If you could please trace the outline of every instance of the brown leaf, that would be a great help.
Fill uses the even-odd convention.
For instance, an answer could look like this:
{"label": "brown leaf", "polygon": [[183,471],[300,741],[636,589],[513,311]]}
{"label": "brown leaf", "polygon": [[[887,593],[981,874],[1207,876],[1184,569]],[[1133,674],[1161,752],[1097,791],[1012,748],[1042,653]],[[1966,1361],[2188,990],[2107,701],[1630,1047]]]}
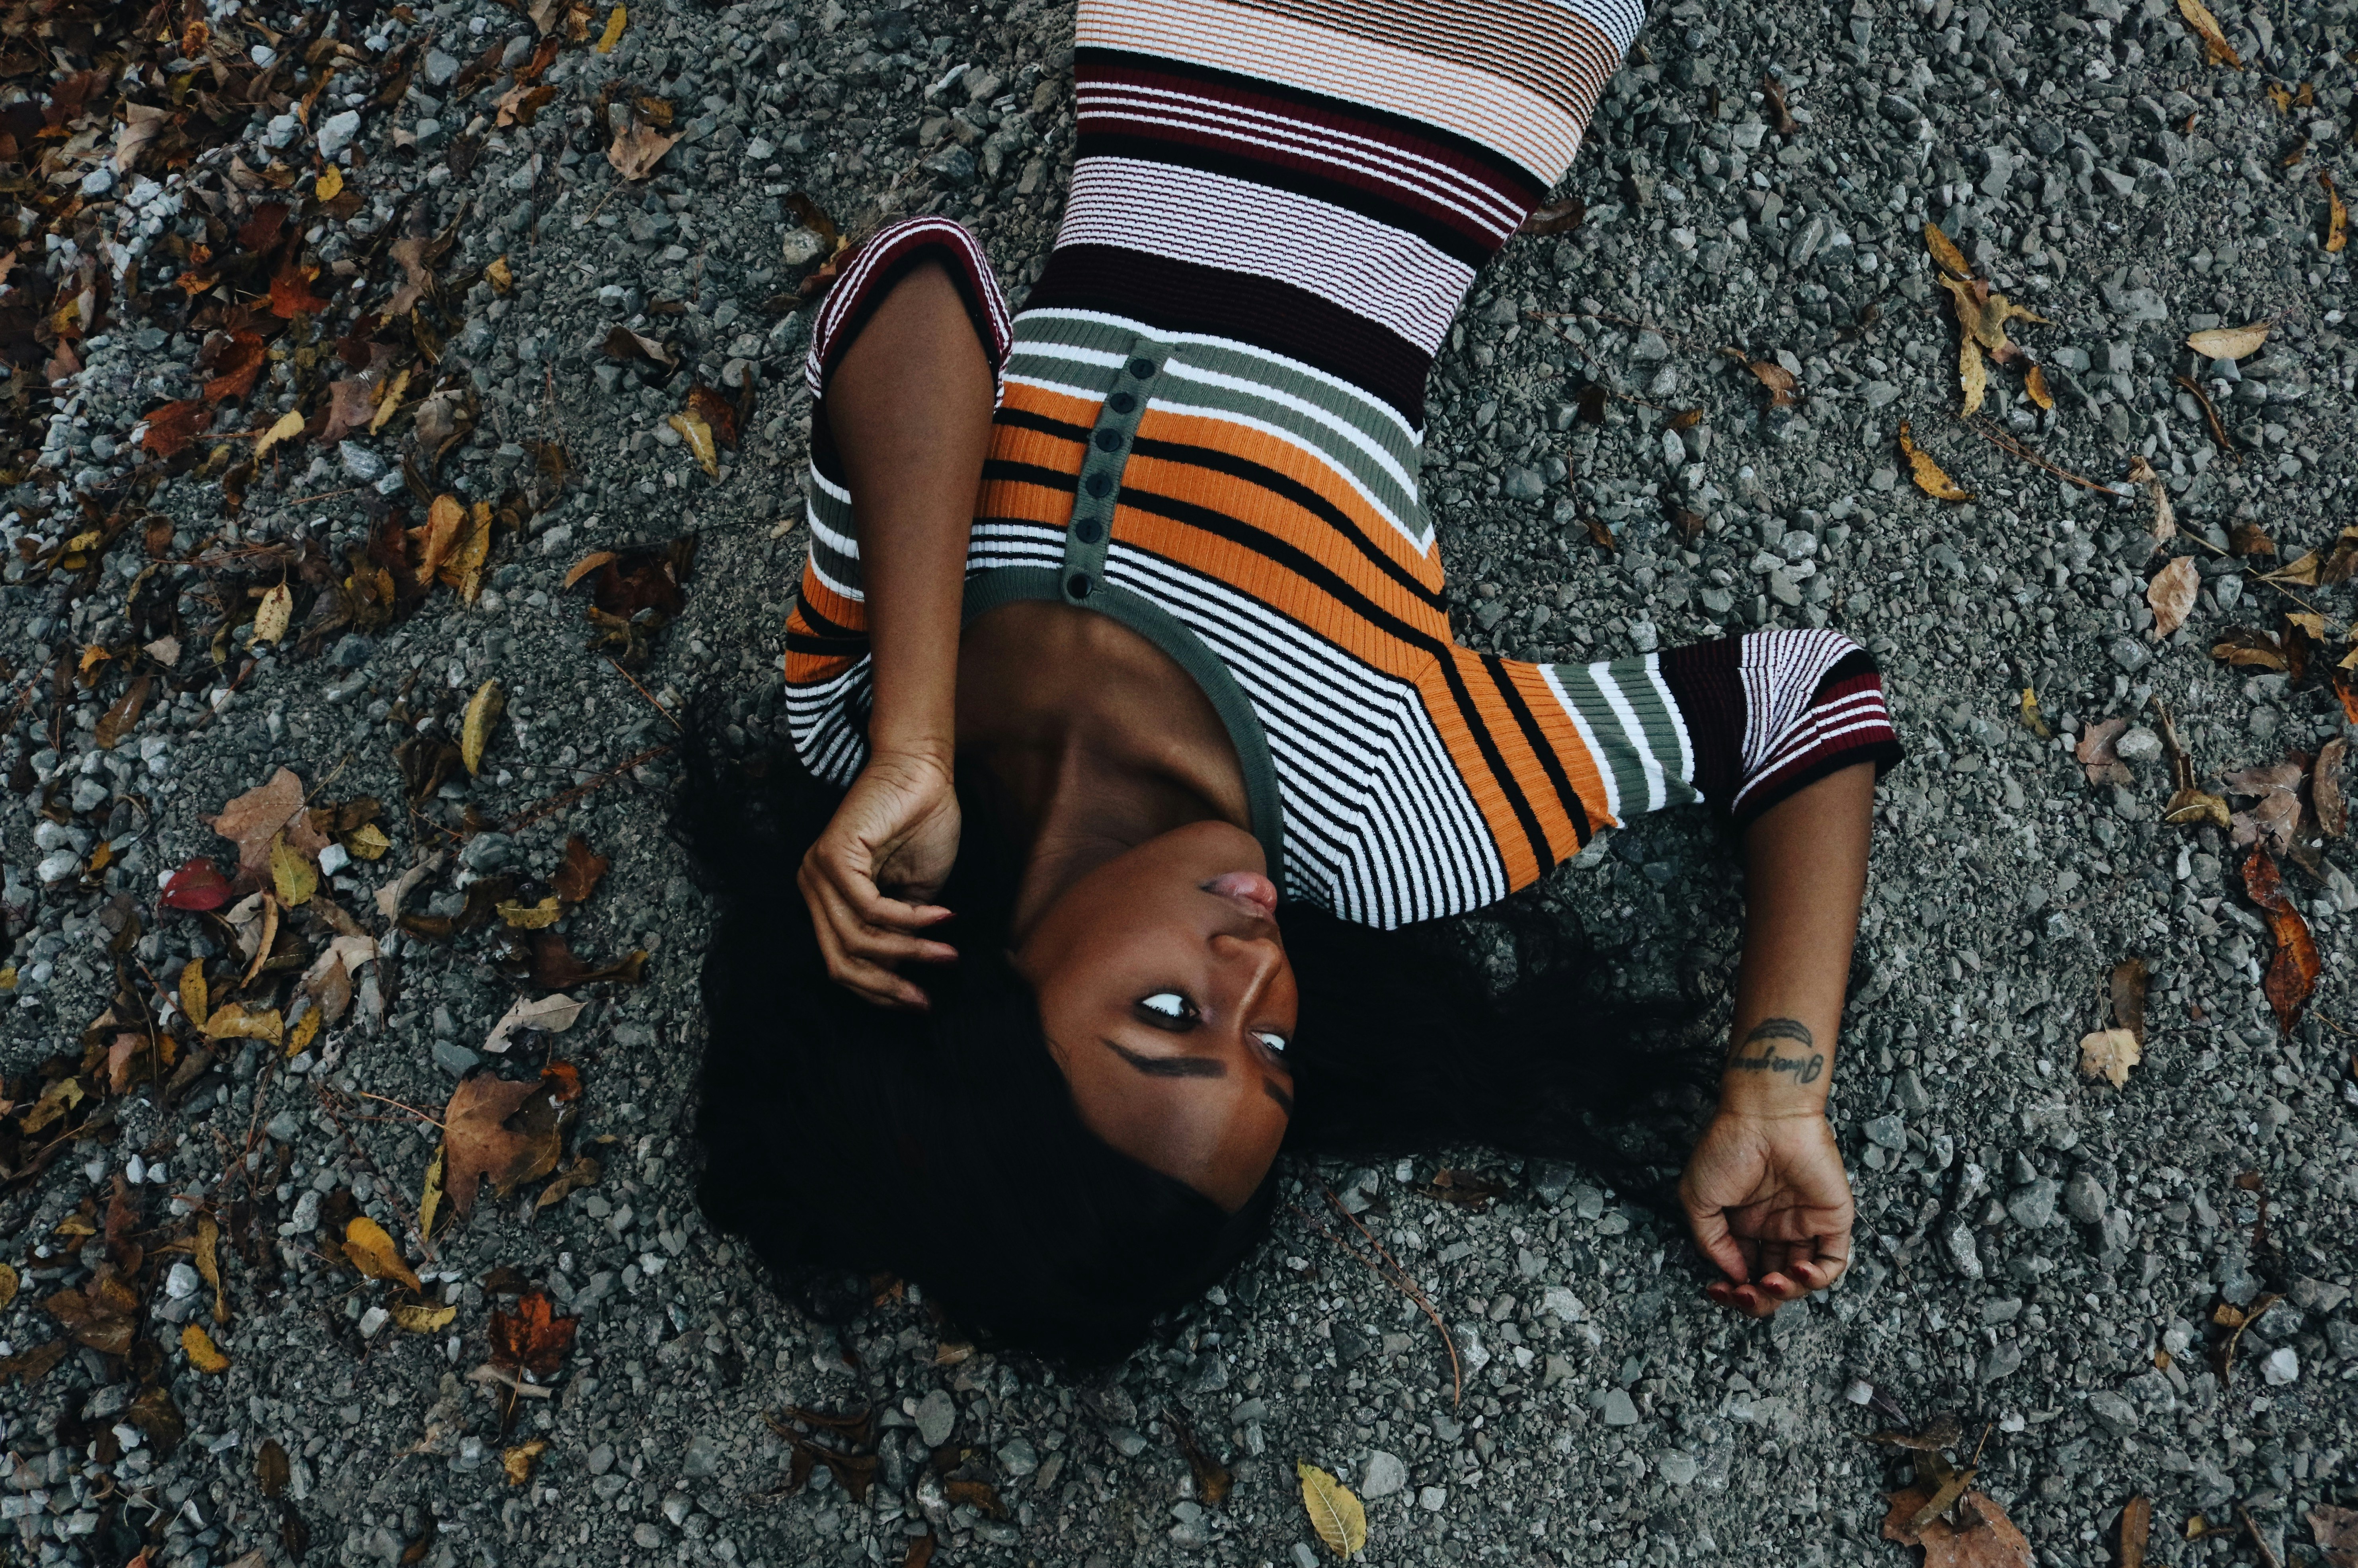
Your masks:
{"label": "brown leaf", "polygon": [[136,723],[145,707],[153,685],[153,676],[143,675],[135,679],[131,686],[103,715],[96,725],[93,735],[96,744],[103,750],[112,750]]}
{"label": "brown leaf", "polygon": [[1887,1494],[1893,1507],[1883,1524],[1883,1538],[1923,1548],[1923,1568],[2035,1568],[2028,1541],[1993,1499],[1979,1491],[1965,1490],[1952,1507],[1969,1520],[1962,1530],[1937,1516],[1917,1526],[1910,1523],[1935,1495],[1935,1488],[1921,1481],[1907,1490]]}
{"label": "brown leaf", "polygon": [[60,1338],[0,1360],[0,1385],[5,1385],[12,1377],[27,1388],[37,1383],[62,1360],[70,1348],[70,1341]]}
{"label": "brown leaf", "polygon": [[213,414],[200,400],[180,400],[165,405],[145,416],[146,427],[139,438],[142,449],[158,459],[169,459],[186,449],[198,434],[210,427]]}
{"label": "brown leaf", "polygon": [[429,239],[422,236],[410,236],[393,242],[386,253],[404,271],[405,280],[395,290],[384,309],[388,319],[398,319],[408,316],[418,302],[433,287],[433,276],[425,259]]}
{"label": "brown leaf", "polygon": [[550,1207],[573,1193],[594,1185],[601,1174],[601,1163],[592,1156],[580,1155],[544,1188],[535,1201],[535,1212]]}
{"label": "brown leaf", "polygon": [[468,510],[455,495],[438,495],[430,504],[428,521],[424,530],[416,574],[422,583],[434,579],[460,545],[461,529],[468,521]]}
{"label": "brown leaf", "polygon": [[478,1186],[488,1178],[503,1198],[520,1184],[554,1171],[561,1152],[561,1133],[549,1085],[544,1081],[511,1082],[483,1071],[460,1081],[445,1110],[445,1188],[452,1208],[463,1219],[471,1214]]}
{"label": "brown leaf", "polygon": [[1576,197],[1568,197],[1560,200],[1547,203],[1532,211],[1523,222],[1520,232],[1538,237],[1549,236],[1573,232],[1585,222],[1587,211],[1585,201]]}
{"label": "brown leaf", "polygon": [[209,373],[203,388],[204,401],[209,404],[249,396],[268,356],[267,345],[258,333],[241,330],[209,346],[210,362],[207,355],[200,355],[199,367]]}
{"label": "brown leaf", "polygon": [[1773,74],[1763,74],[1760,88],[1766,105],[1775,118],[1771,127],[1778,135],[1788,137],[1793,135],[1800,128],[1790,114],[1785,91]]}
{"label": "brown leaf", "polygon": [[2290,850],[2300,813],[2299,787],[2304,771],[2299,762],[2288,762],[2244,769],[2222,779],[2230,793],[2255,799],[2255,804],[2248,814],[2241,814],[2251,828],[2251,834],[2238,837],[2236,847],[2241,848],[2259,838],[2279,854]]}
{"label": "brown leaf", "polygon": [[330,308],[331,302],[314,295],[309,285],[319,270],[317,266],[301,265],[291,255],[272,277],[268,295],[272,314],[288,320],[298,315],[318,313]]}
{"label": "brown leaf", "polygon": [[116,1275],[114,1264],[104,1262],[82,1288],[60,1291],[42,1302],[43,1308],[79,1343],[109,1355],[127,1355],[135,1331],[141,1305],[136,1291]]}
{"label": "brown leaf", "polygon": [[256,1457],[255,1473],[259,1489],[265,1498],[276,1498],[285,1492],[291,1479],[291,1462],[284,1447],[275,1438],[265,1441]]}
{"label": "brown leaf", "polygon": [[676,369],[677,357],[669,347],[658,341],[623,326],[617,325],[611,328],[602,344],[603,351],[611,358],[625,362],[637,361],[654,364],[667,372]]}
{"label": "brown leaf", "polygon": [[994,1519],[1005,1519],[1008,1511],[993,1487],[984,1481],[954,1479],[945,1482],[944,1493],[952,1504],[967,1504]]}
{"label": "brown leaf", "polygon": [[1987,387],[1987,367],[1981,346],[1971,335],[1961,336],[1959,350],[1959,367],[1962,395],[1961,417],[1970,416],[1981,411]]}
{"label": "brown leaf", "polygon": [[563,863],[554,876],[551,884],[558,899],[568,905],[587,903],[610,864],[607,859],[595,855],[579,835],[570,835],[565,843]]}
{"label": "brown leaf", "polygon": [[579,1325],[579,1318],[556,1316],[552,1301],[546,1292],[535,1286],[522,1293],[514,1314],[492,1309],[489,1335],[495,1362],[529,1372],[536,1379],[545,1380],[554,1376],[570,1350]]}
{"label": "brown leaf", "polygon": [[500,126],[532,125],[539,111],[555,99],[557,89],[554,85],[529,85],[521,81],[498,99],[495,106],[496,124]]}
{"label": "brown leaf", "polygon": [[1900,451],[1910,466],[1911,477],[1920,489],[1935,499],[1956,502],[1969,502],[1975,499],[1974,493],[1961,490],[1930,456],[1920,449],[1911,439],[1909,422],[1902,421],[1898,433]]}
{"label": "brown leaf", "polygon": [[2204,359],[2241,360],[2258,351],[2269,336],[2273,322],[2262,321],[2234,329],[2214,329],[2192,333],[2185,341],[2188,348]]}
{"label": "brown leaf", "polygon": [[2181,16],[2202,45],[2206,61],[2237,70],[2244,69],[2239,55],[2226,40],[2214,16],[2199,0],[2178,0],[2178,8]]}
{"label": "brown leaf", "polygon": [[2212,648],[2212,657],[2234,665],[2282,672],[2288,668],[2288,661],[2283,647],[2274,634],[2258,629],[2237,627],[2222,633]]}
{"label": "brown leaf", "polygon": [[1797,406],[1802,399],[1798,391],[1798,379],[1792,373],[1772,361],[1747,361],[1747,367],[1755,377],[1772,393],[1768,407],[1774,408]]}
{"label": "brown leaf", "polygon": [[2321,1550],[2325,1562],[2334,1568],[2358,1568],[2358,1509],[2320,1504],[2308,1510],[2307,1519],[2312,1530],[2314,1543]]}
{"label": "brown leaf", "polygon": [[2140,957],[2123,961],[2113,969],[2109,982],[2110,1000],[2115,1020],[2118,1026],[2131,1033],[2140,1046],[2145,1043],[2147,999],[2149,980],[2148,966]]}
{"label": "brown leaf", "polygon": [[2320,958],[2306,923],[2285,891],[2275,862],[2264,849],[2255,848],[2243,866],[2246,895],[2260,908],[2277,948],[2263,982],[2263,990],[2277,1016],[2281,1032],[2288,1035],[2320,974]]}
{"label": "brown leaf", "polygon": [[736,409],[719,392],[699,383],[691,387],[687,399],[688,410],[709,426],[713,437],[722,446],[733,450],[738,447],[738,422]]}
{"label": "brown leaf", "polygon": [[345,1256],[364,1277],[375,1280],[397,1281],[416,1292],[424,1289],[420,1280],[403,1258],[396,1241],[374,1220],[365,1216],[355,1216],[347,1226],[342,1244]]}
{"label": "brown leaf", "polygon": [[2118,758],[2115,743],[2129,725],[2125,718],[2114,718],[2084,726],[2074,753],[2092,785],[2126,785],[2134,783],[2134,773]]}
{"label": "brown leaf", "polygon": [[1929,253],[1942,270],[1957,279],[1971,277],[1971,268],[1961,252],[1947,233],[1936,225],[1927,222],[1922,226],[1922,235]]}
{"label": "brown leaf", "polygon": [[2123,1509],[2119,1521],[2119,1568],[2145,1568],[2146,1555],[2150,1538],[2151,1501],[2146,1495],[2139,1494],[2129,1500]]}
{"label": "brown leaf", "polygon": [[2346,835],[2348,823],[2347,804],[2340,778],[2348,745],[2345,740],[2337,736],[2319,750],[2311,780],[2311,805],[2320,827],[2329,837],[2339,838]]}
{"label": "brown leaf", "polygon": [[2347,210],[2344,202],[2329,174],[2320,170],[2318,182],[2326,193],[2328,204],[2327,218],[2321,248],[2329,254],[2337,254],[2345,249],[2347,243]]}
{"label": "brown leaf", "polygon": [[2026,394],[2040,410],[2051,410],[2055,406],[2055,401],[2046,384],[2041,366],[2033,362],[2026,373],[2025,386]]}
{"label": "brown leaf", "polygon": [[228,802],[219,815],[206,822],[217,834],[238,843],[239,865],[236,884],[242,892],[259,886],[268,871],[272,840],[284,829],[293,849],[314,858],[330,841],[310,826],[305,808],[302,782],[291,770],[280,767],[267,783]]}
{"label": "brown leaf", "polygon": [[645,179],[667,154],[682,139],[680,135],[665,135],[634,116],[629,128],[615,137],[606,152],[610,162],[625,181],[636,181]]}
{"label": "brown leaf", "polygon": [[547,990],[566,990],[584,985],[610,982],[635,985],[641,983],[647,953],[637,949],[620,959],[594,967],[584,963],[571,952],[564,935],[551,928],[534,932],[531,948],[531,974],[534,983]]}
{"label": "brown leaf", "polygon": [[2200,588],[2200,578],[2192,557],[2180,556],[2171,560],[2148,583],[2147,598],[2155,618],[2153,631],[2156,641],[2165,640],[2182,626],[2194,605]]}
{"label": "brown leaf", "polygon": [[257,255],[276,247],[290,210],[285,202],[266,201],[256,205],[234,235],[240,249]]}
{"label": "brown leaf", "polygon": [[322,447],[341,441],[353,430],[366,428],[375,414],[374,397],[376,384],[367,379],[345,378],[330,383],[330,400],[324,423],[317,438]]}

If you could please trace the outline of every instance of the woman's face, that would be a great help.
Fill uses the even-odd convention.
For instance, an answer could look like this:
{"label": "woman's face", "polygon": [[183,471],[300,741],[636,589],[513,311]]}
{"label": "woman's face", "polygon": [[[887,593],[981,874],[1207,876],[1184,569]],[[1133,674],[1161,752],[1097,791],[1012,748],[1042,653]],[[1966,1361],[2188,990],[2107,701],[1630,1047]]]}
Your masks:
{"label": "woman's face", "polygon": [[1163,834],[1098,866],[1068,888],[1037,920],[1016,952],[1016,967],[1035,991],[1049,1048],[1067,1078],[1085,1123],[1109,1145],[1191,1186],[1231,1213],[1243,1206],[1272,1162],[1292,1110],[1293,1080],[1283,1056],[1296,1024],[1296,985],[1272,916],[1277,896],[1255,838],[1225,822],[1201,822]]}

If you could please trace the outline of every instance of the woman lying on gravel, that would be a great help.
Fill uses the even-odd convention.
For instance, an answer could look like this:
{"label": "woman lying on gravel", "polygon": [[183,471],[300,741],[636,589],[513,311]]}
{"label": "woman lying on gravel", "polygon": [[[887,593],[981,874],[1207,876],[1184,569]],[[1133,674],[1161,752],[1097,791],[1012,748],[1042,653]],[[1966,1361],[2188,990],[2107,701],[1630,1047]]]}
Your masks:
{"label": "woman lying on gravel", "polygon": [[726,907],[705,980],[711,1026],[700,1114],[708,1210],[780,1268],[893,1271],[999,1340],[1089,1357],[1117,1354],[1240,1259],[1266,1225],[1278,1152],[1373,1154],[1475,1141],[1529,1155],[1605,1158],[1590,1127],[1666,1079],[1666,1065],[1567,968],[1495,1000],[1458,946],[1410,927],[1492,905],[1639,812],[1704,801],[1743,830],[1748,923],[1720,1104],[1688,1162],[1681,1195],[1720,1303],[1756,1315],[1839,1279],[1849,1257],[1852,1198],[1823,1110],[1865,872],[1874,776],[1899,756],[1872,663],[1838,633],[1777,630],[1585,667],[1520,663],[1456,646],[1419,470],[1425,373],[1472,277],[1561,176],[1641,13],[1609,0],[1470,0],[1470,6],[1081,0],[1077,28],[1078,155],[1058,245],[1012,320],[978,243],[944,218],[890,222],[846,257],[812,331],[811,557],[787,630],[786,686],[795,758],[725,782],[706,767],[686,818]]}

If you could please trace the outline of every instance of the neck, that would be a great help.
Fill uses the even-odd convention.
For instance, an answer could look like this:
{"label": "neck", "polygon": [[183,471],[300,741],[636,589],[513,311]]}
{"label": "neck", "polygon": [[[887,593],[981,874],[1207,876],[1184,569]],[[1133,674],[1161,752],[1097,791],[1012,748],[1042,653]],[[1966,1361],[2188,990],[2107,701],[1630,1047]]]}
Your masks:
{"label": "neck", "polygon": [[1124,762],[1073,724],[1023,750],[1022,756],[993,756],[985,762],[1005,788],[1006,827],[1029,848],[1012,913],[1011,935],[1019,945],[1038,919],[1072,884],[1104,863],[1172,829],[1223,815],[1202,794],[1167,771]]}

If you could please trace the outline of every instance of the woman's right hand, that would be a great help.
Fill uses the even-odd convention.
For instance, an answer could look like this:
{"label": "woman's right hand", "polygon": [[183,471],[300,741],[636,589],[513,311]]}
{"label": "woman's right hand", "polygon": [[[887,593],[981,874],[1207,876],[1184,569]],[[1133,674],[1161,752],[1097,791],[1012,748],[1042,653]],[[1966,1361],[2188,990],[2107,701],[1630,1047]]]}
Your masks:
{"label": "woman's right hand", "polygon": [[[817,941],[832,979],[878,1005],[924,1011],[928,1003],[924,990],[893,970],[903,962],[947,963],[956,959],[956,948],[917,935],[951,917],[950,909],[925,903],[945,882],[958,849],[961,820],[950,760],[933,754],[874,753],[800,865],[797,882],[812,916]],[[889,896],[888,888],[907,897]]]}

